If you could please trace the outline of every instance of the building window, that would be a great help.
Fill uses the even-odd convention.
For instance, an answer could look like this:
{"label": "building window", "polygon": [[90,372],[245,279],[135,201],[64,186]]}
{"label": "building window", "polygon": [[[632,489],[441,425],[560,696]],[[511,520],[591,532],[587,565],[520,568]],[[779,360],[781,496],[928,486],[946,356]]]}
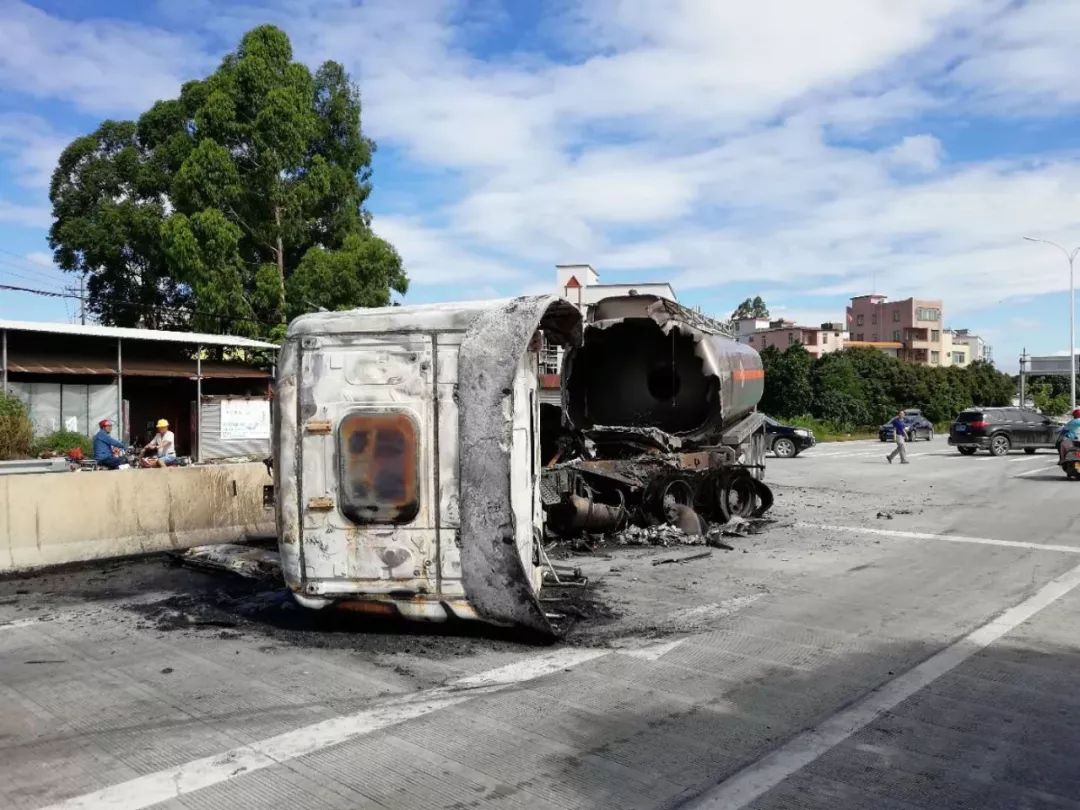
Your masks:
{"label": "building window", "polygon": [[359,524],[403,524],[412,522],[420,510],[419,484],[418,424],[410,415],[401,411],[378,412],[362,411],[347,414],[342,420],[338,430],[340,490],[341,511],[353,522]]}
{"label": "building window", "polygon": [[795,344],[797,341],[795,336],[793,333],[789,333],[788,336],[788,344],[791,345]]}
{"label": "building window", "polygon": [[872,313],[871,318],[871,323],[872,325],[876,325],[878,320],[877,315],[877,313]]}
{"label": "building window", "polygon": [[828,333],[824,332],[822,334],[822,342],[824,343],[828,343]]}
{"label": "building window", "polygon": [[894,330],[893,335],[893,341],[898,342],[901,340],[901,334],[900,330]]}
{"label": "building window", "polygon": [[752,344],[753,342],[754,344],[754,337],[755,336],[751,335],[748,338],[748,342]]}
{"label": "building window", "polygon": [[940,342],[940,330],[931,330],[931,342]]}
{"label": "building window", "polygon": [[861,325],[860,326],[864,324],[864,315],[860,314],[857,317],[856,321],[857,325]]}
{"label": "building window", "polygon": [[879,339],[879,335],[875,332],[872,336],[872,341],[877,343]]}
{"label": "building window", "polygon": [[559,352],[559,346],[555,343],[545,343],[541,357],[541,364],[542,368],[541,373],[546,374],[559,374],[559,367],[560,363]]}
{"label": "building window", "polygon": [[863,341],[863,333],[857,333],[855,337],[855,340],[861,342]]}
{"label": "building window", "polygon": [[893,309],[893,316],[892,320],[895,322],[899,322],[901,313],[900,313],[899,309]]}
{"label": "building window", "polygon": [[930,354],[932,364],[939,364],[940,360],[940,352],[936,351],[931,351]]}
{"label": "building window", "polygon": [[941,311],[937,308],[930,308],[920,307],[916,309],[916,320],[923,321],[940,321]]}

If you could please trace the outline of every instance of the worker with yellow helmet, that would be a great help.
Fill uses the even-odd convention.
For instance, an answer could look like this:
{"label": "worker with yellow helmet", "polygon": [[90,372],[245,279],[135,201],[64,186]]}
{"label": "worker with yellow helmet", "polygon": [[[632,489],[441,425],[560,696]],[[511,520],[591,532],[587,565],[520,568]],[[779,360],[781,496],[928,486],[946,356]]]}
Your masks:
{"label": "worker with yellow helmet", "polygon": [[177,465],[174,433],[169,428],[169,422],[165,419],[159,419],[156,424],[157,432],[153,439],[144,447],[144,451],[152,449],[156,451],[156,458],[151,460],[150,466],[164,467]]}

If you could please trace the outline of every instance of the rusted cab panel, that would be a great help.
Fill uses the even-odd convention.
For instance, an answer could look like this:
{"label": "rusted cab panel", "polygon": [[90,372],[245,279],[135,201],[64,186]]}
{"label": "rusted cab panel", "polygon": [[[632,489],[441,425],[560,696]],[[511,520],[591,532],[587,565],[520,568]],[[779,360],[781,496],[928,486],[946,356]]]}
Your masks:
{"label": "rusted cab panel", "polygon": [[438,620],[454,615],[549,629],[535,596],[541,582],[534,547],[544,519],[537,499],[539,458],[536,334],[546,331],[552,340],[573,342],[579,334],[580,316],[567,303],[548,296],[503,301],[378,309],[304,316],[291,325],[280,358],[276,403],[277,505],[283,568],[287,584],[302,602],[315,607],[339,600],[361,606],[389,606],[410,617]]}

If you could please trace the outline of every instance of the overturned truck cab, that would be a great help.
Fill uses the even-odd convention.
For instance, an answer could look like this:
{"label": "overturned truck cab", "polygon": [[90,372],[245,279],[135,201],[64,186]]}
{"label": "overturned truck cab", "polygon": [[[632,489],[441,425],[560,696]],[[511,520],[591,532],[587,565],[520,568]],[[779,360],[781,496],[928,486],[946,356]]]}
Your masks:
{"label": "overturned truck cab", "polygon": [[275,478],[277,521],[284,579],[301,605],[318,608],[334,603],[367,613],[437,621],[454,617],[523,626],[547,635],[553,631],[538,600],[543,514],[539,500],[538,355],[542,340],[570,346],[580,342],[581,316],[570,303],[554,297],[528,297],[506,301],[386,308],[306,315],[291,323],[280,354],[275,405]]}
{"label": "overturned truck cab", "polygon": [[[724,336],[719,325],[671,302],[649,296],[607,299],[591,309],[587,324],[576,307],[558,297],[538,296],[499,301],[386,308],[306,315],[291,323],[280,355],[275,403],[275,499],[284,579],[300,604],[314,609],[332,604],[366,613],[440,622],[455,617],[526,628],[548,637],[556,633],[541,604],[543,542],[554,534],[614,530],[631,522],[646,526],[662,520],[665,497],[716,521],[765,509],[768,491],[760,481],[765,449],[762,418],[753,410],[761,394],[763,374],[757,353]],[[563,346],[562,413],[554,420],[540,418],[539,355],[545,344]]]}

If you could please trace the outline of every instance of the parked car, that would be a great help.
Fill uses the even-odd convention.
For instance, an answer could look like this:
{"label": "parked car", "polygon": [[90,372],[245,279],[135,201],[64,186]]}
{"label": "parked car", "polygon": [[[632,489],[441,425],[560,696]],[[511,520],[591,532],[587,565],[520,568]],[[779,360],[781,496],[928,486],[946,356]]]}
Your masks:
{"label": "parked car", "polygon": [[[910,442],[920,438],[932,440],[934,436],[934,424],[924,417],[918,409],[905,410],[904,421],[907,426],[905,438]],[[894,442],[894,431],[891,421],[879,426],[879,440],[883,442]]]}
{"label": "parked car", "polygon": [[816,439],[812,431],[807,429],[783,425],[771,417],[765,416],[766,435],[770,451],[779,458],[793,458],[806,449],[816,444]]}
{"label": "parked car", "polygon": [[971,455],[983,448],[996,456],[1004,456],[1012,449],[1022,449],[1030,455],[1040,448],[1051,449],[1056,447],[1062,425],[1046,416],[1028,408],[1002,407],[971,408],[960,413],[951,425],[948,443],[956,447],[961,454]]}

